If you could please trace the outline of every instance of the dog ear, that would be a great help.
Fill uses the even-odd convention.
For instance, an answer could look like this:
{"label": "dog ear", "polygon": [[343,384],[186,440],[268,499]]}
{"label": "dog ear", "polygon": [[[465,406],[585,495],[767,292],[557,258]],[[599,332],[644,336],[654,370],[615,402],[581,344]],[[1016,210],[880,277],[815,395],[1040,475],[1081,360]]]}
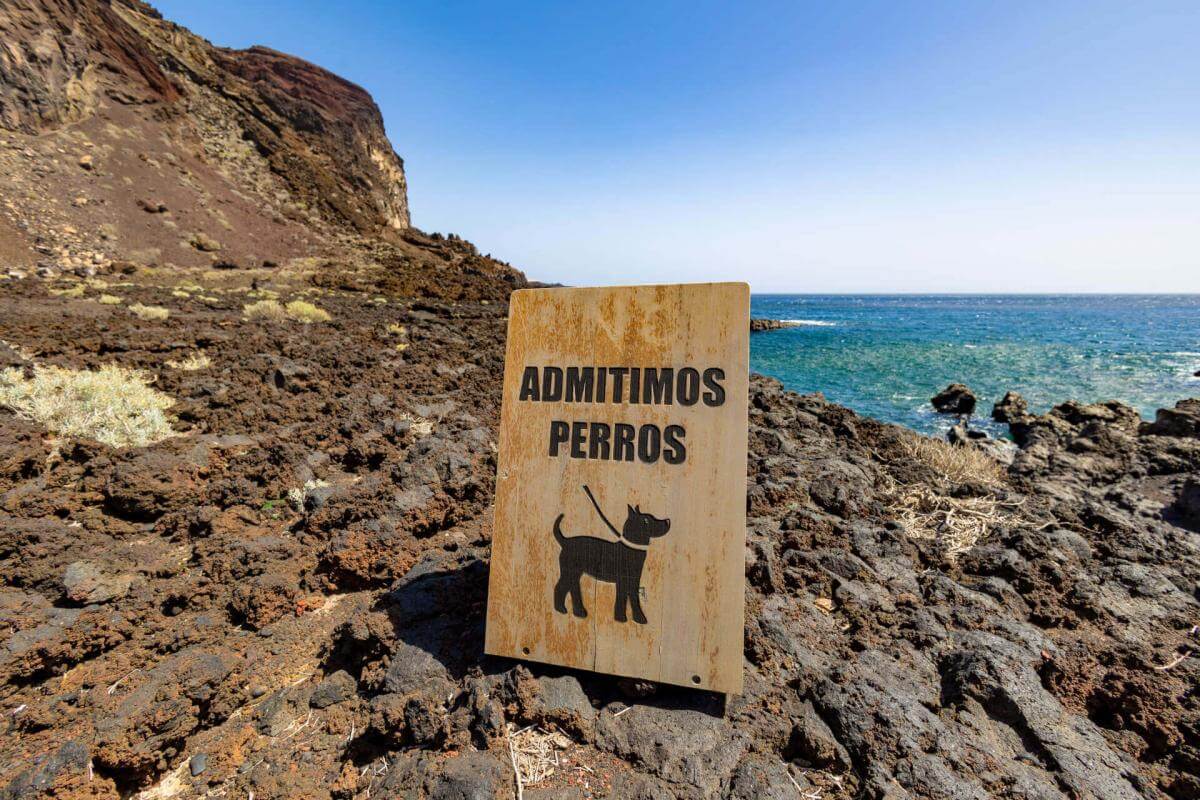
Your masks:
{"label": "dog ear", "polygon": [[628,513],[632,515],[635,511],[635,510],[634,506],[627,504],[627,509]]}
{"label": "dog ear", "polygon": [[640,508],[640,504],[634,506],[634,510],[637,511],[638,514],[642,514],[644,512],[641,512]]}

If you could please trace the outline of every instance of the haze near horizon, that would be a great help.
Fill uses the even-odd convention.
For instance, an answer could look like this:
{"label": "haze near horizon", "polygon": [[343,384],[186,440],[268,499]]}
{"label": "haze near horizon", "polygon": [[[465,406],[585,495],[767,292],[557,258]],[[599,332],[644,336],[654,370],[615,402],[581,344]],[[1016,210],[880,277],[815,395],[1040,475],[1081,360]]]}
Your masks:
{"label": "haze near horizon", "polygon": [[365,87],[379,103],[394,147],[406,161],[413,223],[424,230],[459,233],[538,280],[599,284],[745,279],[756,292],[1200,292],[1200,117],[1200,5],[1185,2],[1008,4],[898,3],[606,4],[602,7],[560,4],[422,3],[403,8],[377,0],[330,5],[306,0],[213,0],[204,4],[164,0],[155,4],[168,17],[225,47],[261,44],[303,57]]}

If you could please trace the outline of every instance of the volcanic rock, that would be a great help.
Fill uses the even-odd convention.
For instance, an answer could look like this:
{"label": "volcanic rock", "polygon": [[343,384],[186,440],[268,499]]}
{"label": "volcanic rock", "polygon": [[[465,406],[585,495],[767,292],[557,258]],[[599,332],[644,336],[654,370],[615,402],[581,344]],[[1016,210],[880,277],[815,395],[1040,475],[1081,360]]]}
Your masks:
{"label": "volcanic rock", "polygon": [[750,321],[750,333],[772,331],[796,327],[798,326],[794,322],[762,318],[752,318]]}
{"label": "volcanic rock", "polygon": [[931,398],[931,402],[937,412],[942,413],[968,415],[974,412],[977,400],[973,392],[965,385],[958,383],[953,383]]}
{"label": "volcanic rock", "polygon": [[1014,391],[1008,391],[1001,400],[994,404],[991,416],[994,421],[1010,423],[1028,415],[1028,405],[1025,399],[1018,393]]}

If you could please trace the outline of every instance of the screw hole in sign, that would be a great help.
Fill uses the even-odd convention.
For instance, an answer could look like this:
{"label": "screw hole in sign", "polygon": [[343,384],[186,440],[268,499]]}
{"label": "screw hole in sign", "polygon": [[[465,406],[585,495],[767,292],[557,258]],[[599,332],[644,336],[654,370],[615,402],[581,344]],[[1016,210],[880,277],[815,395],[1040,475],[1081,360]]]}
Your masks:
{"label": "screw hole in sign", "polygon": [[523,647],[522,650],[523,654],[527,656],[530,655],[531,652],[529,647]]}
{"label": "screw hole in sign", "polygon": [[691,679],[693,683],[697,685],[701,683],[701,677],[698,675],[693,675]]}

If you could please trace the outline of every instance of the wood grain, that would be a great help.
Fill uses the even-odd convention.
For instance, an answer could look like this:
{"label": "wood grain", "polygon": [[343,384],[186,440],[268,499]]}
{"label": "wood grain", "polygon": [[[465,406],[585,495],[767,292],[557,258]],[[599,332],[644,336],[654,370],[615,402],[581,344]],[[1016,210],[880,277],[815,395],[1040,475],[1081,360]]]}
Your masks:
{"label": "wood grain", "polygon": [[[488,653],[731,693],[741,691],[743,660],[746,439],[747,427],[749,287],[743,283],[521,290],[511,295],[485,646]],[[560,546],[552,530],[559,514],[564,536],[590,535],[623,547],[601,520],[582,489],[588,485],[605,514],[620,531],[631,506],[670,523],[668,533],[649,541],[640,583],[646,624],[614,618],[618,583],[584,576],[580,582],[587,618],[555,611],[555,587],[560,577]],[[535,402],[520,400],[522,376],[527,368],[584,366],[723,369],[724,403],[719,406],[614,402]],[[570,458],[569,448],[551,457],[547,445],[553,420],[683,426],[687,460],[677,463]]]}

